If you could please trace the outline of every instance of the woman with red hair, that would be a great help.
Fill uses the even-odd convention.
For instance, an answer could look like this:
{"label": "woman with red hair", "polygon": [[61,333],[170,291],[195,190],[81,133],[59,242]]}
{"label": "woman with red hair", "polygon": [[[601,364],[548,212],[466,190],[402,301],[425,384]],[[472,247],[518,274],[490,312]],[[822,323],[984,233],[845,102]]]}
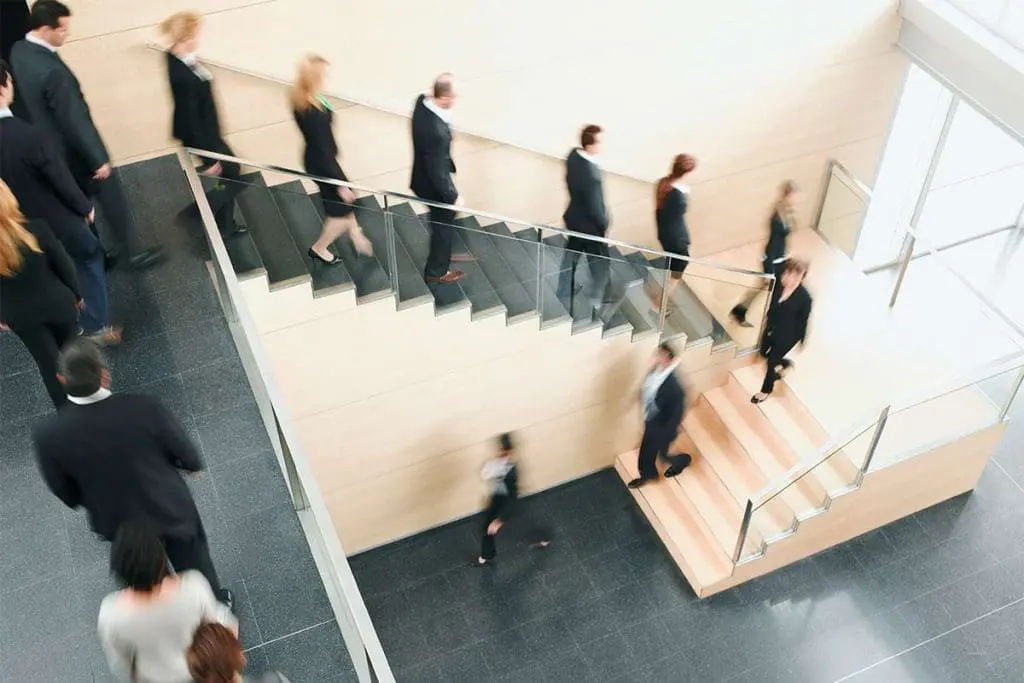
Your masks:
{"label": "woman with red hair", "polygon": [[656,219],[659,241],[663,250],[687,258],[670,258],[668,266],[673,281],[669,288],[674,288],[681,278],[688,264],[690,238],[685,217],[690,189],[682,180],[688,174],[696,168],[696,159],[688,154],[679,154],[673,160],[670,173],[658,181],[656,192]]}

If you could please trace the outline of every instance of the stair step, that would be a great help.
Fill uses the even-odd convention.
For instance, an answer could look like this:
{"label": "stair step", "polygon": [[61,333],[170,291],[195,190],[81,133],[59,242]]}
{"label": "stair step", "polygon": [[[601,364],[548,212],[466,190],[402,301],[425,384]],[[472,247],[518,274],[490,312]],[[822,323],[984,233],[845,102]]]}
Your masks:
{"label": "stair step", "polygon": [[237,201],[265,268],[271,290],[304,282],[310,282],[311,278],[297,246],[292,238],[264,180],[262,174],[254,173],[242,177],[247,186],[238,196]]}
{"label": "stair step", "polygon": [[[760,424],[754,419],[763,417],[754,405],[749,402],[749,396],[738,397],[729,393],[726,386],[710,390],[703,395],[724,426],[742,447],[750,458],[770,482],[777,482],[783,479],[794,464],[795,457],[775,447],[777,443],[772,438],[771,424]],[[783,491],[780,498],[785,500],[795,514],[799,516],[824,507],[826,503],[826,496],[822,487],[810,477],[803,477]]]}
{"label": "stair step", "polygon": [[[527,290],[534,289],[532,296],[536,298],[538,250],[536,240],[536,230],[533,230],[532,237],[524,231],[515,234],[503,223],[487,226],[492,239],[510,267]],[[541,310],[542,326],[547,327],[563,322],[569,321],[569,314],[566,308],[556,297],[554,288],[546,280],[541,287]]]}
{"label": "stair step", "polygon": [[[724,330],[684,281],[679,283],[671,294],[668,304],[669,313],[666,317],[666,337],[686,335],[687,345],[698,343],[710,338],[714,346],[727,341]],[[653,285],[654,291],[659,292],[664,284],[665,270],[651,270],[652,265],[641,252],[632,252],[625,257],[639,269],[646,269],[650,274],[648,281]]]}
{"label": "stair step", "polygon": [[[698,403],[686,413],[683,424],[685,432],[692,440],[695,446],[740,507],[745,506],[767,483],[766,477],[754,463],[740,445],[728,432],[703,396]],[[754,513],[752,523],[766,538],[784,533],[792,529],[795,523],[795,516],[781,500],[775,499]]]}
{"label": "stair step", "polygon": [[461,236],[469,251],[477,257],[477,264],[491,285],[498,298],[505,307],[508,321],[512,322],[536,316],[538,312],[535,300],[535,286],[533,282],[525,283],[521,282],[502,254],[487,228],[482,228],[475,217],[469,216],[455,220],[456,224],[464,228]]}
{"label": "stair step", "polygon": [[[729,576],[732,565],[714,538],[709,534],[699,514],[685,498],[674,495],[669,481],[661,481],[647,484],[639,489],[630,489],[631,494],[641,506],[665,545],[688,577],[693,577],[699,586],[709,586]],[[627,454],[616,458],[616,469],[622,479],[627,482],[638,476],[635,454]]]}
{"label": "stair step", "polygon": [[[465,306],[466,300],[457,283],[441,284],[431,287],[424,281],[423,270],[428,246],[426,236],[422,234],[418,219],[411,218],[412,210],[410,206],[405,214],[395,214],[393,205],[391,209],[395,234],[394,247],[397,270],[398,300],[399,307],[403,308],[427,302],[434,302],[436,312],[441,312],[442,307],[449,306],[455,308]],[[387,240],[384,214],[382,210],[380,217],[382,227],[381,236],[386,245]]]}
{"label": "stair step", "polygon": [[[295,242],[300,248],[304,245],[312,245],[319,236],[323,222],[317,210],[302,184],[298,180],[271,187],[271,194]],[[314,296],[321,295],[353,288],[353,282],[343,258],[341,264],[327,266],[309,256],[308,250],[299,252],[312,279]],[[332,248],[339,257],[340,245],[336,245]]]}
{"label": "stair step", "polygon": [[[363,231],[374,247],[374,256],[362,256],[357,254],[347,238],[335,243],[335,252],[341,256],[345,267],[354,282],[356,292],[357,302],[362,303],[391,295],[391,285],[387,263],[387,248],[383,213],[375,198],[370,197],[356,199],[355,216]],[[318,192],[309,197],[322,223],[326,216],[323,199]]]}
{"label": "stair step", "polygon": [[[771,398],[756,406],[794,451],[805,461],[823,455],[822,449],[831,441],[828,435],[784,382],[777,382]],[[829,493],[846,489],[856,481],[858,469],[846,454],[840,450],[815,468],[813,474]],[[744,393],[752,395],[760,390],[764,370],[762,365],[751,365],[733,371],[729,382],[735,383]]]}

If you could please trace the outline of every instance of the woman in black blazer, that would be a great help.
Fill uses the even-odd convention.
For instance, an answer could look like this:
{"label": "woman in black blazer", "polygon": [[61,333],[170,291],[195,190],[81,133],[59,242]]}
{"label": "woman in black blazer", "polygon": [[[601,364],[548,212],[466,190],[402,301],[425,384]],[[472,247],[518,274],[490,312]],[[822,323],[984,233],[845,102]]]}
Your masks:
{"label": "woman in black blazer", "polygon": [[[309,54],[300,62],[291,95],[294,116],[305,143],[303,158],[306,172],[312,175],[344,181],[348,180],[337,159],[339,149],[333,135],[333,109],[321,92],[328,63],[323,57]],[[329,250],[330,245],[344,233],[348,233],[356,250],[365,256],[373,253],[372,245],[363,233],[355,218],[355,195],[350,188],[324,183],[317,183],[324,205],[326,219],[319,237],[309,250],[310,257],[328,265],[339,263],[340,259]]]}
{"label": "woman in black blazer", "polygon": [[67,403],[65,391],[57,378],[57,360],[61,347],[79,333],[78,314],[83,304],[74,264],[45,222],[40,220],[26,221],[15,198],[5,183],[0,182],[0,329],[9,330],[18,336],[35,361],[54,406],[59,408]]}
{"label": "woman in black blazer", "polygon": [[[211,84],[212,74],[198,62],[196,55],[201,19],[196,12],[182,11],[170,16],[160,24],[160,31],[170,39],[171,45],[166,56],[169,82],[174,106],[171,134],[185,146],[231,156],[235,155],[222,137],[216,104]],[[204,163],[199,172],[205,175],[219,177],[224,181],[206,195],[222,234],[226,236],[246,232],[246,228],[236,223],[234,218],[235,198],[245,188],[240,179],[240,164],[201,158]]]}
{"label": "woman in black blazer", "polygon": [[777,295],[770,304],[765,328],[760,345],[760,355],[766,359],[766,375],[760,392],[751,397],[751,403],[761,403],[772,393],[775,381],[780,378],[780,373],[792,367],[792,362],[784,357],[799,343],[804,343],[812,307],[812,298],[802,283],[807,271],[807,263],[798,259],[788,259],[784,264],[777,288]]}
{"label": "woman in black blazer", "polygon": [[[675,157],[669,174],[659,180],[656,192],[656,219],[659,241],[663,250],[689,258],[690,237],[685,216],[687,210],[690,187],[681,182],[685,176],[696,168],[696,159],[687,154],[680,154]],[[670,259],[669,267],[672,281],[671,288],[677,286],[689,262],[683,259]]]}

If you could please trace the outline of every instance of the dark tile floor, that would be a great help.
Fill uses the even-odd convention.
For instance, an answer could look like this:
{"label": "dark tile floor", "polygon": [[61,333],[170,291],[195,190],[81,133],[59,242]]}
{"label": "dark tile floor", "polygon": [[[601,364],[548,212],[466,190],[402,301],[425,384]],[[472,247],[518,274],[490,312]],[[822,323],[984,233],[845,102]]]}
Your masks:
{"label": "dark tile floor", "polygon": [[[168,262],[143,274],[112,273],[110,291],[116,318],[126,324],[125,345],[109,352],[116,389],[157,395],[183,420],[202,449],[208,470],[191,482],[223,583],[234,589],[251,672],[276,667],[294,682],[319,683],[355,680],[352,667],[258,412],[202,259],[207,255],[196,222],[178,214],[190,203],[187,187],[173,156],[124,167],[123,177],[141,232],[163,245],[170,255]],[[65,509],[45,488],[32,461],[29,427],[51,409],[32,361],[12,335],[0,334],[0,559],[0,680],[4,683],[111,681],[94,629],[100,599],[114,587],[107,571],[107,546],[92,535],[83,514]]]}
{"label": "dark tile floor", "polygon": [[467,567],[477,550],[479,518],[465,520],[352,558],[352,565],[398,681],[593,681],[830,683],[835,681],[904,683],[1024,681],[1024,601],[1024,449],[1024,402],[1018,402],[1003,444],[975,491],[907,518],[814,557],[704,601],[698,602],[614,472],[609,469],[525,500],[523,514],[551,525],[555,544],[546,551],[531,551],[524,545],[499,544],[499,565],[492,570]]}

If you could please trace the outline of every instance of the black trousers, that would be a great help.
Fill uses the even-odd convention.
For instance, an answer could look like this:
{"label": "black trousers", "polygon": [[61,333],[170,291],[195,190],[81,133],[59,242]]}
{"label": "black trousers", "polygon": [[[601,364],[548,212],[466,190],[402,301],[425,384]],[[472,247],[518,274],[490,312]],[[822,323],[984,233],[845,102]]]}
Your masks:
{"label": "black trousers", "polygon": [[[774,288],[772,291],[772,304],[781,294],[781,276],[785,265],[785,261],[780,261],[776,263],[774,259],[779,257],[764,255],[762,258],[762,269],[765,274],[773,273],[776,279]],[[740,318],[745,318],[747,312],[749,307],[756,298],[761,290],[759,289],[750,289],[741,301],[731,311]]]}
{"label": "black trousers", "polygon": [[592,291],[587,294],[592,299],[601,299],[605,296],[610,277],[610,266],[608,246],[604,243],[594,240],[588,240],[576,237],[571,237],[566,241],[565,250],[565,255],[561,264],[557,295],[560,300],[566,300],[575,290],[575,270],[581,255],[586,254],[593,282]]}
{"label": "black trousers", "polygon": [[[240,165],[234,162],[219,161],[207,158],[202,158],[203,168],[211,166],[215,163],[220,163],[222,170],[220,176],[221,181],[213,188],[206,193],[207,199],[220,231],[225,234],[232,232],[235,228],[234,211],[238,195],[245,189],[246,185],[241,182]],[[208,150],[229,156],[234,156],[233,151],[224,141],[220,141],[218,148]]]}
{"label": "black trousers", "polygon": [[424,273],[425,277],[439,278],[449,272],[451,263],[453,227],[456,214],[452,210],[430,207],[429,211],[430,231],[430,239],[429,250],[425,265]]}
{"label": "black trousers", "polygon": [[769,394],[773,391],[775,382],[779,378],[775,369],[778,365],[786,368],[792,363],[784,357],[795,347],[797,341],[773,334],[769,331],[764,334],[762,338],[759,351],[761,356],[765,358],[767,366],[766,373],[761,389],[762,393]]}
{"label": "black trousers", "polygon": [[[502,532],[509,528],[511,530],[506,534],[527,544],[531,544],[550,539],[549,531],[538,525],[529,512],[524,511],[520,508],[516,515],[514,524],[510,527],[506,524],[502,526]],[[496,535],[488,535],[488,528],[491,522],[500,517],[502,513],[510,502],[509,496],[493,495],[485,512],[481,533],[482,538],[480,556],[486,560],[492,560],[496,555]],[[523,505],[520,501],[517,505]]]}
{"label": "black trousers", "polygon": [[208,541],[201,521],[198,520],[196,534],[186,538],[167,536],[162,537],[168,558],[175,572],[179,573],[188,570],[196,570],[201,572],[210,584],[215,596],[220,596],[221,586],[209,552]]}
{"label": "black trousers", "polygon": [[12,327],[12,332],[18,336],[35,361],[46,389],[55,407],[59,408],[67,404],[66,392],[57,377],[58,372],[57,361],[61,348],[76,335],[78,327],[76,310],[72,309],[66,319],[60,322],[48,322],[26,327]]}
{"label": "black trousers", "polygon": [[677,463],[669,453],[672,442],[675,440],[677,429],[667,430],[663,427],[646,423],[638,457],[638,468],[641,479],[657,479],[659,475],[656,464],[658,458],[662,459],[671,466]]}
{"label": "black trousers", "polygon": [[74,170],[73,174],[80,187],[86,195],[93,199],[97,213],[97,224],[103,228],[103,237],[106,237],[104,247],[107,252],[114,255],[121,255],[130,258],[138,253],[140,249],[134,218],[129,208],[118,170],[114,168],[109,176],[103,180],[97,180],[91,177],[92,171],[87,171],[79,167]]}

